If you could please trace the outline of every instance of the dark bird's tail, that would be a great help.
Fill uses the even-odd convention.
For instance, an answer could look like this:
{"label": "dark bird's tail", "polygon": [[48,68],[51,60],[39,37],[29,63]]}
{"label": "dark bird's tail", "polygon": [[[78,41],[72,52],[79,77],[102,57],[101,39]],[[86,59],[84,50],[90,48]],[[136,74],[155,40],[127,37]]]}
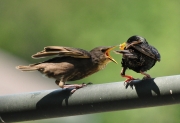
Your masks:
{"label": "dark bird's tail", "polygon": [[22,65],[18,66],[15,68],[23,71],[33,71],[39,69],[37,68],[33,65],[25,66],[20,66]]}

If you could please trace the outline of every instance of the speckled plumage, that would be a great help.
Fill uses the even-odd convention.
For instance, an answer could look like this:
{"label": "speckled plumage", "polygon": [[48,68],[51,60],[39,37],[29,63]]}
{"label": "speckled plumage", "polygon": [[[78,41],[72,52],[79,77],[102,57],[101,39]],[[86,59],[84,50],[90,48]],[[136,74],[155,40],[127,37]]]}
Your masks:
{"label": "speckled plumage", "polygon": [[123,68],[121,72],[121,75],[124,77],[130,78],[130,80],[134,78],[131,78],[131,76],[126,76],[125,73],[126,69],[130,69],[138,73],[144,74],[146,78],[149,78],[151,76],[145,73],[146,71],[151,69],[156,63],[158,61],[160,61],[160,55],[157,49],[154,47],[148,44],[147,40],[144,38],[140,36],[135,35],[135,36],[130,37],[126,42],[126,46],[125,46],[124,50],[116,51],[116,53],[119,53],[123,55],[121,63]]}
{"label": "speckled plumage", "polygon": [[129,52],[134,56],[132,57],[133,56],[123,55],[123,56],[121,64],[122,64],[122,67],[131,69],[132,70],[138,73],[140,73],[140,71],[146,71],[150,69],[155,65],[156,61],[156,60],[150,57],[143,54],[144,53],[139,53],[139,51],[137,51],[137,50],[133,48],[134,49],[129,49]]}

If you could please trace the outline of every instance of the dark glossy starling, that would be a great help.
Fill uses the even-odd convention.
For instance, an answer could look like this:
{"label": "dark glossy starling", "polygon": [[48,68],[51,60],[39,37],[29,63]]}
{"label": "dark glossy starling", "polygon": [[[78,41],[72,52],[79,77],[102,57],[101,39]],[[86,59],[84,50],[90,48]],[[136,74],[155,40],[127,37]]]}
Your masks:
{"label": "dark glossy starling", "polygon": [[146,73],[146,71],[151,69],[156,63],[158,61],[160,61],[160,55],[157,49],[154,47],[148,44],[147,40],[144,38],[140,36],[135,35],[135,36],[130,37],[126,42],[120,45],[120,51],[115,51],[116,53],[121,54],[123,55],[122,60],[121,64],[122,64],[121,76],[127,78],[125,81],[126,82],[132,82],[130,81],[135,79],[131,76],[125,74],[126,70],[129,69],[130,69],[138,73],[140,73],[144,75],[144,78],[142,79],[151,78],[151,76],[150,75]]}
{"label": "dark glossy starling", "polygon": [[41,58],[49,56],[53,56],[55,55],[57,56],[53,58],[39,63],[33,64],[28,65],[30,66],[17,66],[16,68],[21,70],[24,71],[32,71],[36,70],[40,72],[50,78],[54,78],[56,81],[54,82],[62,88],[75,88],[72,92],[76,91],[75,90],[84,86],[84,84],[79,85],[77,84],[69,85],[64,83],[67,81],[72,81],[82,79],[104,68],[108,63],[112,61],[116,63],[117,63],[110,55],[110,51],[116,47],[97,47],[93,49],[89,52],[85,50],[76,48],[59,46],[48,46],[44,48],[44,50],[33,55],[32,54],[32,58]]}

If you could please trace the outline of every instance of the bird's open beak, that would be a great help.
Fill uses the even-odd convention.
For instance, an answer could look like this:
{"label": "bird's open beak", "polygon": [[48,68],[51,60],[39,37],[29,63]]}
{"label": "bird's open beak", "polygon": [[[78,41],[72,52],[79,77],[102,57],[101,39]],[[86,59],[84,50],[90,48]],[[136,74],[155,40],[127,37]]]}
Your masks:
{"label": "bird's open beak", "polygon": [[126,46],[126,45],[125,41],[124,43],[119,45],[120,50],[124,50]]}
{"label": "bird's open beak", "polygon": [[108,58],[115,63],[118,64],[115,59],[113,59],[110,55],[110,51],[114,49],[114,48],[118,46],[114,46],[109,48],[108,48],[105,53]]}

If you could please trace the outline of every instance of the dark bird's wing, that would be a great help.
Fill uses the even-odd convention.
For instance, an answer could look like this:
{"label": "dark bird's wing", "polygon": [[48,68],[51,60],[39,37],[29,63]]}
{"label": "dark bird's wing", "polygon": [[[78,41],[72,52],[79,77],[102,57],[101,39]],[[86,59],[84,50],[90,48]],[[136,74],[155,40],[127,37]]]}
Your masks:
{"label": "dark bird's wing", "polygon": [[142,43],[142,44],[133,45],[131,46],[140,52],[158,61],[160,61],[160,55],[158,51],[155,47],[151,46],[152,45]]}
{"label": "dark bird's wing", "polygon": [[132,52],[129,51],[131,50],[120,50],[116,51],[113,51],[117,54],[121,54],[125,57],[131,59],[137,59],[138,58],[136,54]]}
{"label": "dark bird's wing", "polygon": [[68,56],[78,58],[90,58],[90,53],[87,51],[82,49],[69,47],[57,46],[48,46],[44,48],[44,50],[37,53],[33,55],[32,54],[32,58],[41,58],[49,56],[57,55],[62,57],[64,56]]}

